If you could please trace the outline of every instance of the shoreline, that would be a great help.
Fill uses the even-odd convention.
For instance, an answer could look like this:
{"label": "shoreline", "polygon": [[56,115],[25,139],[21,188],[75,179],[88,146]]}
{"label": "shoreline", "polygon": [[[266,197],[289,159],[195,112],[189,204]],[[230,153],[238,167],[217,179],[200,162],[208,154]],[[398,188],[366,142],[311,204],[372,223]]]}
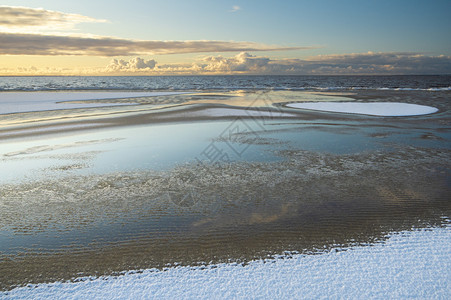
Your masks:
{"label": "shoreline", "polygon": [[[176,294],[182,297],[209,297],[213,294],[223,298],[233,295],[244,295],[257,298],[261,296],[277,298],[289,298],[296,294],[311,298],[325,297],[353,297],[357,294],[361,297],[373,297],[377,294],[383,293],[385,297],[402,298],[449,298],[448,280],[450,265],[449,259],[450,251],[443,244],[450,245],[450,226],[445,227],[420,230],[407,231],[391,234],[385,242],[376,244],[371,247],[363,246],[323,253],[319,255],[285,254],[253,261],[246,264],[241,263],[203,264],[196,266],[169,266],[162,269],[142,269],[125,271],[115,275],[104,276],[82,277],[72,281],[58,281],[50,283],[32,284],[0,293],[11,298],[31,297],[40,299],[69,297],[86,298],[95,295],[116,299],[133,293],[134,297],[165,297]],[[271,285],[254,284],[260,282],[273,282]],[[423,273],[420,277],[417,272],[420,267]],[[399,267],[403,270],[400,276]],[[331,265],[336,268],[330,270]],[[387,281],[387,277],[394,280]]]}
{"label": "shoreline", "polygon": [[[255,93],[245,93],[244,101],[240,102],[240,96],[233,94],[198,93],[188,94],[197,99],[179,100],[184,94],[176,94],[177,99],[175,103],[163,103],[154,107],[144,104],[134,103],[135,98],[128,99],[112,99],[117,102],[107,102],[113,106],[90,109],[89,108],[70,110],[45,111],[0,115],[0,124],[5,124],[0,130],[0,141],[21,138],[65,133],[125,126],[165,123],[175,123],[222,120],[233,120],[237,118],[276,120],[281,119],[292,119],[312,121],[317,120],[339,121],[356,120],[376,120],[385,118],[402,122],[421,119],[440,118],[445,108],[449,107],[451,103],[436,103],[438,111],[431,114],[421,115],[395,116],[375,116],[353,113],[348,113],[319,110],[302,110],[289,107],[294,101],[281,98],[264,100],[249,99],[245,97]],[[353,94],[347,93],[316,93],[297,91],[293,95],[313,95],[323,97],[319,99],[299,99],[300,103],[332,101],[354,100],[357,104],[369,100],[369,103],[378,103],[382,101],[389,103],[399,101],[399,96],[391,101],[390,96],[396,95],[408,95],[412,92],[389,92],[383,91],[373,92],[361,91]],[[218,97],[226,97],[225,101],[214,99]],[[268,92],[275,93],[274,97],[269,94],[268,98],[277,97],[277,92]],[[239,105],[229,105],[238,101]],[[284,90],[281,95],[288,93]],[[213,101],[207,99],[213,97]],[[116,103],[121,105],[115,107]],[[262,97],[267,97],[264,93]],[[384,96],[379,101],[380,96]],[[334,100],[337,96],[339,100]]]}
{"label": "shoreline", "polygon": [[[383,117],[298,110],[283,107],[284,103],[295,101],[300,93],[243,93],[233,98],[218,94],[173,96],[137,99],[146,104],[134,106],[132,111],[115,108],[89,109],[74,113],[70,111],[32,113],[28,116],[0,116],[3,121],[10,120],[10,128],[3,128],[1,162],[4,182],[0,186],[0,234],[0,245],[4,247],[0,266],[9,271],[0,275],[1,290],[15,285],[72,279],[84,275],[101,276],[132,269],[165,268],[166,264],[192,265],[202,262],[249,261],[289,250],[309,254],[312,249],[326,249],[355,244],[366,245],[383,238],[386,233],[438,225],[449,215],[450,126],[449,109],[448,93],[437,93],[435,99],[428,94],[406,92],[362,93],[346,96],[356,102],[387,101],[436,105],[441,111],[429,115],[402,117]],[[211,161],[208,154],[215,149],[230,155],[231,161]],[[212,97],[219,102],[230,100],[240,104],[233,107],[219,103],[202,103]],[[326,99],[330,97],[302,93],[310,99]],[[164,109],[148,110],[151,105],[172,105]]]}
{"label": "shoreline", "polygon": [[[164,269],[169,264],[200,265],[204,262],[221,263],[229,261],[245,262],[286,251],[296,251],[304,255],[314,254],[319,249],[345,249],[353,245],[366,246],[383,239],[384,235],[391,232],[441,225],[450,208],[447,199],[449,188],[445,183],[447,174],[440,174],[440,168],[449,163],[444,152],[407,148],[394,153],[375,153],[348,155],[321,155],[314,152],[300,151],[282,153],[287,158],[281,163],[237,163],[206,167],[194,163],[173,168],[167,171],[116,172],[98,175],[61,177],[0,186],[0,191],[8,200],[0,222],[1,227],[12,227],[17,239],[27,240],[27,235],[38,236],[45,234],[63,242],[62,247],[18,249],[18,253],[3,254],[0,264],[8,272],[0,274],[1,289],[14,284],[24,285],[28,279],[35,283],[50,280],[67,280],[80,276],[106,275],[131,269],[152,268]],[[116,228],[120,223],[123,230],[116,229],[119,240],[97,236],[109,227]],[[71,232],[83,232],[82,236],[71,237]],[[164,216],[173,222],[180,220],[173,225],[167,225]],[[395,156],[399,162],[395,166],[391,161]],[[318,165],[318,161],[328,161],[327,167],[323,164]],[[302,178],[297,177],[295,172],[302,172]],[[82,198],[75,196],[82,190]]]}

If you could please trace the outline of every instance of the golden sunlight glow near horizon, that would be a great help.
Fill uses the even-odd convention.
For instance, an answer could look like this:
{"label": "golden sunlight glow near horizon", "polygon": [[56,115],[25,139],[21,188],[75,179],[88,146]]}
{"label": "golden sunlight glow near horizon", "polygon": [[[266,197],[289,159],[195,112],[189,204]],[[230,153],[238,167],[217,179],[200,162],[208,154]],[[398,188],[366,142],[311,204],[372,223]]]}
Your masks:
{"label": "golden sunlight glow near horizon", "polygon": [[[40,1],[37,9],[34,0],[9,1],[0,7],[0,75],[165,75],[218,74],[451,74],[451,43],[433,39],[441,32],[446,35],[442,25],[451,23],[442,10],[432,9],[417,0],[409,15],[395,13],[404,9],[401,5],[391,5],[391,13],[385,13],[383,22],[373,16],[373,11],[385,11],[386,4],[363,1],[361,6],[347,7],[328,0],[328,4],[312,4],[308,6],[293,0],[276,7],[264,1],[257,6],[247,6],[242,3],[211,3],[206,1],[202,8],[192,7],[185,2],[169,3],[143,3],[134,7],[121,0],[109,2],[108,10],[102,9],[103,1],[94,3],[83,0],[76,3],[56,3],[52,1]],[[427,11],[433,16],[422,21],[417,18]],[[451,8],[450,2],[439,3],[445,8]],[[318,9],[321,9],[321,23],[318,19]],[[410,31],[406,31],[406,23],[411,27]],[[351,12],[354,18],[347,18]],[[401,20],[405,26],[398,26]]]}

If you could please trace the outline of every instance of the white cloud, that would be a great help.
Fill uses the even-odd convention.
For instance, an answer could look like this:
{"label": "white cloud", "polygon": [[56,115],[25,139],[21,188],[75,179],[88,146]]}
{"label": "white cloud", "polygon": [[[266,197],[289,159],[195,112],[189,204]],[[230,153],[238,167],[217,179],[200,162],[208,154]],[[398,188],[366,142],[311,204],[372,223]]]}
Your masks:
{"label": "white cloud", "polygon": [[237,5],[233,5],[231,10],[229,11],[232,12],[236,12],[242,9],[241,8],[241,7]]}
{"label": "white cloud", "polygon": [[54,30],[70,30],[80,23],[103,23],[107,20],[97,19],[77,14],[73,14],[55,11],[47,10],[40,8],[33,8],[13,6],[0,6],[0,31],[5,32],[29,32]]}
{"label": "white cloud", "polygon": [[[272,59],[268,57],[250,55],[248,52],[243,52],[233,57],[213,56],[206,57],[199,62],[195,63],[198,73],[245,74],[319,74],[327,75],[344,74],[451,74],[451,56],[427,56],[423,54],[415,53],[362,53],[319,56],[311,57],[305,60],[295,59]],[[193,72],[193,67],[189,67],[189,72]]]}
{"label": "white cloud", "polygon": [[364,53],[317,56],[303,60],[297,59],[272,59],[268,57],[251,55],[245,51],[231,57],[218,56],[207,56],[191,63],[181,64],[159,64],[153,59],[148,60],[138,57],[133,58],[127,61],[123,60],[113,59],[108,66],[101,68],[86,68],[77,70],[50,68],[37,68],[33,67],[17,69],[0,68],[0,74],[8,75],[23,74],[47,75],[102,74],[116,74],[168,75],[225,74],[261,74],[302,75],[333,75],[386,74],[451,74],[451,56],[430,56],[414,53]]}
{"label": "white cloud", "polygon": [[250,54],[246,52],[242,52],[231,58],[227,58],[220,56],[212,56],[204,58],[202,68],[204,71],[221,72],[227,73],[234,72],[266,72],[270,61],[270,59],[265,57],[257,57]]}
{"label": "white cloud", "polygon": [[[318,56],[312,57],[305,60],[295,59],[272,59],[268,57],[252,55],[246,52],[242,52],[232,57],[225,57],[221,55],[204,57],[198,61],[191,64],[169,64],[161,65],[155,64],[154,68],[146,69],[153,74],[295,74],[321,74],[325,75],[342,74],[446,74],[451,73],[451,56],[438,56],[432,57],[414,53],[373,53],[349,54]],[[112,69],[110,66],[109,71],[131,71],[135,69],[121,68]],[[134,61],[143,59],[136,58],[127,63],[129,64]],[[118,60],[116,64],[121,64]]]}
{"label": "white cloud", "polygon": [[440,56],[427,56],[423,54],[415,53],[360,53],[348,54],[315,56],[304,60],[296,59],[282,59],[276,60],[265,57],[258,57],[244,52],[230,58],[226,58],[221,56],[213,56],[204,58],[200,65],[203,72],[265,74],[322,74],[326,75],[337,74],[447,74],[451,73],[451,57],[442,55]]}
{"label": "white cloud", "polygon": [[106,68],[106,72],[137,72],[148,71],[153,70],[157,62],[154,60],[145,60],[139,57],[137,57],[128,61],[113,59],[110,63]]}

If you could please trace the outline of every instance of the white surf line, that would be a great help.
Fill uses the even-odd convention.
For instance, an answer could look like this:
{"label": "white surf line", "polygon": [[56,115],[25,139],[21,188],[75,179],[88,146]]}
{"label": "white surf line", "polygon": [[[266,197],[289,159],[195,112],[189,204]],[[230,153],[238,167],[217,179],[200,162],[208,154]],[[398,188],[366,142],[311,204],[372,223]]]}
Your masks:
{"label": "white surf line", "polygon": [[245,266],[229,263],[199,267],[170,267],[162,271],[154,269],[128,272],[122,276],[106,276],[98,278],[82,278],[77,282],[60,282],[17,288],[2,294],[9,299],[140,299],[144,298],[173,299],[194,298],[198,299],[225,298],[251,299],[258,298],[268,299],[315,298],[361,298],[391,298],[450,299],[451,257],[451,227],[395,232],[386,242],[368,246],[357,246],[345,251],[333,251],[319,255],[307,255],[295,254],[292,258],[280,257],[272,259],[254,261]]}
{"label": "white surf line", "polygon": [[371,102],[367,103],[357,102],[311,102],[307,103],[301,102],[293,103],[286,104],[287,107],[312,110],[332,112],[355,114],[360,114],[376,116],[412,116],[429,114],[437,112],[437,108],[429,106],[395,102]]}
{"label": "white surf line", "polygon": [[190,93],[188,92],[95,92],[72,92],[0,92],[0,114],[44,111],[65,109],[86,108],[126,105],[133,105],[133,103],[70,103],[70,101],[97,100],[146,97],[173,95]]}

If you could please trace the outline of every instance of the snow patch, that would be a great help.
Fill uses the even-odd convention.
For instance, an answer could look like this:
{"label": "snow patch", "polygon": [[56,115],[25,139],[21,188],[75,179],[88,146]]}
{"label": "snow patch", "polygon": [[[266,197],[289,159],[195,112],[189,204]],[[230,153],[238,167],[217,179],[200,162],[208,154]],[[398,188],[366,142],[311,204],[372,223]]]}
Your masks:
{"label": "snow patch", "polygon": [[395,102],[372,102],[368,103],[354,102],[312,102],[308,103],[291,103],[286,105],[287,107],[312,110],[356,114],[362,114],[376,116],[409,116],[430,114],[438,111],[438,109],[433,107],[421,105]]}
{"label": "snow patch", "polygon": [[200,298],[204,299],[219,298],[263,298],[268,299],[295,298],[394,298],[451,299],[451,227],[409,231],[393,234],[388,241],[370,246],[355,247],[344,251],[333,251],[320,255],[295,255],[291,258],[281,257],[273,259],[254,261],[247,265],[233,263],[195,267],[171,267],[162,271],[154,269],[128,272],[122,276],[109,276],[98,278],[80,278],[78,282],[59,282],[48,284],[31,285],[0,294],[0,298],[5,297],[12,299],[155,299]]}
{"label": "snow patch", "polygon": [[124,105],[132,105],[132,103],[70,103],[70,101],[97,100],[131,98],[143,97],[160,96],[180,94],[187,93],[185,92],[4,92],[0,94],[0,114],[5,114],[42,111],[65,109],[87,108]]}

